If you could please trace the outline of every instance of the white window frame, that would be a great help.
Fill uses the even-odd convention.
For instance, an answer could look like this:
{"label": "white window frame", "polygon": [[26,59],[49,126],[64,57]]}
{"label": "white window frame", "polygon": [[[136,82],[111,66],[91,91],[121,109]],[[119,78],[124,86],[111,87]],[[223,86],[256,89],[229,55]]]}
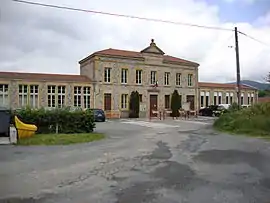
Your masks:
{"label": "white window frame", "polygon": [[187,85],[188,87],[192,87],[193,85],[193,80],[192,82],[193,76],[193,74],[188,74],[188,78]]}
{"label": "white window frame", "polygon": [[[222,92],[218,92],[218,102],[216,103],[221,104],[222,104]],[[219,100],[220,97],[220,102]]]}
{"label": "white window frame", "polygon": [[121,84],[127,84],[128,82],[128,69],[124,68],[122,69],[121,70]]}
{"label": "white window frame", "polygon": [[168,86],[169,84],[170,86],[170,72],[165,72],[164,75],[164,85]]}
{"label": "white window frame", "polygon": [[136,70],[136,84],[142,84],[142,70]]}
{"label": "white window frame", "polygon": [[230,103],[230,93],[228,92],[226,92],[226,97],[225,101],[226,99],[225,103],[228,104]]}
{"label": "white window frame", "polygon": [[76,107],[82,107],[82,86],[74,86],[73,89],[73,106]]}
{"label": "white window frame", "polygon": [[200,92],[200,107],[204,107],[205,105],[205,92]]}
{"label": "white window frame", "polygon": [[176,86],[181,86],[182,76],[182,74],[180,73],[176,73]]}
{"label": "white window frame", "polygon": [[29,85],[29,90],[30,88],[29,95],[29,106],[32,108],[38,108],[39,106],[39,85]]}
{"label": "white window frame", "polygon": [[234,96],[234,93],[232,91],[230,94],[230,103],[231,105],[234,101],[234,98],[233,100]]}
{"label": "white window frame", "polygon": [[[19,107],[26,107],[28,104],[28,94],[29,92],[28,85],[24,84],[19,84],[19,100],[18,104],[19,102]],[[21,93],[20,90],[20,89],[22,89]]]}
{"label": "white window frame", "polygon": [[251,96],[249,92],[247,98],[247,103],[249,106],[251,102],[250,99],[251,101]]}
{"label": "white window frame", "polygon": [[84,107],[85,109],[89,109],[91,106],[90,107],[91,103],[91,99],[90,101],[91,97],[91,87],[87,86],[84,86],[83,89],[83,97],[84,101],[83,104],[84,102]]}
{"label": "white window frame", "polygon": [[244,103],[244,93],[241,93],[241,97],[240,100],[241,98],[240,102],[242,106]]}
{"label": "white window frame", "polygon": [[57,87],[56,85],[47,85],[47,106],[50,108],[55,108],[57,105],[56,99]]}
{"label": "white window frame", "polygon": [[128,94],[121,94],[121,109],[128,109]]}
{"label": "white window frame", "polygon": [[207,108],[210,104],[210,92],[206,92],[205,95],[205,105]]}
{"label": "white window frame", "polygon": [[218,101],[217,102],[218,98],[218,92],[214,92],[213,99],[214,102],[212,103],[215,105],[217,105]]}
{"label": "white window frame", "polygon": [[252,93],[251,96],[251,105],[255,104],[254,103],[254,93]]}
{"label": "white window frame", "polygon": [[151,71],[150,74],[150,84],[152,85],[156,84],[157,78],[157,71]]}
{"label": "white window frame", "polygon": [[9,106],[9,85],[7,84],[0,84],[0,97],[2,97],[2,103],[0,103],[0,106],[7,107]]}
{"label": "white window frame", "polygon": [[112,68],[106,67],[104,69],[104,82],[109,83],[111,82],[111,74]]}
{"label": "white window frame", "polygon": [[57,86],[57,105],[59,108],[63,108],[65,106],[66,94],[66,86],[62,85],[58,85],[60,86]]}

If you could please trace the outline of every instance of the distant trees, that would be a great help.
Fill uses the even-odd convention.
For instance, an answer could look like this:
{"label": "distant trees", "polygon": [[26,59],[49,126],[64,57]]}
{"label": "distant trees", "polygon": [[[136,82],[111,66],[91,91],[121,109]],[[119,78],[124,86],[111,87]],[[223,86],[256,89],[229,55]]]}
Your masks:
{"label": "distant trees", "polygon": [[129,118],[139,118],[140,104],[140,100],[138,91],[132,91],[130,96],[129,105]]}
{"label": "distant trees", "polygon": [[179,110],[181,107],[181,98],[177,90],[174,90],[173,95],[172,93],[171,103],[172,117],[179,117]]}

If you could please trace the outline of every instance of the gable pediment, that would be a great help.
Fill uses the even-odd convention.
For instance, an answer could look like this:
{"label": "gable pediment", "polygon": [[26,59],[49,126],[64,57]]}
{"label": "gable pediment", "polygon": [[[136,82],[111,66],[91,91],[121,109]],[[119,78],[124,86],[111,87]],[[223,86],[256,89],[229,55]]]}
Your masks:
{"label": "gable pediment", "polygon": [[152,39],[150,44],[151,45],[147,47],[140,52],[143,53],[148,53],[153,54],[164,55],[165,53],[158,47],[154,41],[154,39]]}

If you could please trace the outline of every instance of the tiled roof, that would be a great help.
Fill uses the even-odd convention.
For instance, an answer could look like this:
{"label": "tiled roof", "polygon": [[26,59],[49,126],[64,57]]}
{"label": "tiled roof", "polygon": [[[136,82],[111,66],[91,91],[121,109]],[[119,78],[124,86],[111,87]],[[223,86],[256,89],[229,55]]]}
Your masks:
{"label": "tiled roof", "polygon": [[90,80],[88,77],[80,75],[61,74],[54,74],[36,73],[29,73],[11,72],[0,72],[0,78],[5,79],[27,79],[35,81],[52,81],[71,82],[90,82]]}
{"label": "tiled roof", "polygon": [[[235,88],[237,87],[236,84],[232,84],[216,83],[211,83],[203,82],[199,82],[199,87],[214,88]],[[257,89],[249,86],[243,85],[241,85],[241,88],[244,89],[250,89],[255,90]]]}
{"label": "tiled roof", "polygon": [[[107,49],[95,52],[87,57],[79,61],[80,64],[96,55],[115,56],[122,57],[135,58],[139,59],[144,60],[143,54],[140,52],[131,51],[115,49],[110,48],[108,49]],[[163,55],[164,62],[171,63],[169,62],[176,63],[180,63],[192,66],[200,66],[198,65],[200,64],[193,62],[183,59],[167,55]]]}
{"label": "tiled roof", "polygon": [[259,97],[258,100],[259,104],[260,103],[270,102],[270,97]]}

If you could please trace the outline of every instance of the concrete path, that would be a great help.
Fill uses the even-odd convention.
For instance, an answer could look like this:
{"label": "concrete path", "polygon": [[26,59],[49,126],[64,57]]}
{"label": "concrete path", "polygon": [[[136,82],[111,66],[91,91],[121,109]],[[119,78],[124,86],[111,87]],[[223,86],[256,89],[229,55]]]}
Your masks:
{"label": "concrete path", "polygon": [[0,202],[23,203],[67,203],[71,202],[75,203],[139,203],[143,202],[168,203],[186,202],[193,203],[208,202],[227,203],[270,202],[270,143],[262,140],[216,133],[211,128],[211,119],[188,121],[170,120],[149,122],[145,120],[117,120],[97,124],[97,131],[106,133],[108,138],[98,142],[68,146],[38,146],[34,147],[0,146]]}

